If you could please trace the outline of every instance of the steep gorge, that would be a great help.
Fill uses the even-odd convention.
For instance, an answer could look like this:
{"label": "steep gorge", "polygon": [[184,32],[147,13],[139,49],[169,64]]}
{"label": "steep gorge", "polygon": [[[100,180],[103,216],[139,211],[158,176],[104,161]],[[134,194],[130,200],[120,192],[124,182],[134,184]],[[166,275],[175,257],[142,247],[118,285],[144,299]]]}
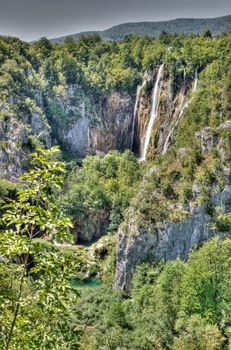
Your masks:
{"label": "steep gorge", "polygon": [[[215,129],[207,127],[199,132],[195,133],[193,143],[204,159],[214,151],[220,163],[221,171],[219,176],[215,167],[213,170],[215,179],[208,188],[208,200],[200,202],[202,181],[195,180],[191,185],[190,199],[183,203],[175,198],[171,204],[164,197],[160,185],[156,187],[151,183],[156,181],[154,173],[158,173],[158,165],[151,168],[145,174],[137,200],[139,205],[132,203],[124,223],[120,229],[117,250],[117,259],[114,286],[124,292],[129,292],[132,277],[137,265],[145,261],[172,260],[177,258],[186,259],[191,249],[200,245],[213,236],[225,237],[225,232],[214,229],[215,211],[221,209],[223,213],[230,213],[231,189],[231,156],[229,144],[223,135],[230,130],[231,121],[229,120]],[[173,136],[177,133],[177,127],[193,99],[198,87],[198,71],[196,67],[194,75],[188,76],[183,71],[181,76],[174,80],[174,85],[167,83],[167,73],[162,73],[165,78],[160,86],[159,97],[157,101],[154,91],[154,98],[147,98],[148,89],[139,92],[140,98],[137,109],[136,142],[138,153],[142,154],[141,161],[146,160],[146,154],[150,159],[159,154],[164,156],[167,152],[169,147],[174,140]],[[147,199],[144,205],[148,207],[155,201],[157,206],[166,201],[166,206],[163,207],[163,219],[158,222],[158,214],[150,220],[148,216],[148,211],[141,202],[145,195]],[[152,135],[152,141],[147,148],[147,129],[150,125],[151,118],[147,118],[153,108],[152,103],[159,104],[157,112],[153,114]],[[183,156],[187,156],[188,150],[183,148],[178,150],[176,162]],[[178,218],[170,214],[178,211],[180,215]],[[223,185],[217,184],[223,178]],[[159,172],[160,179],[165,176]],[[157,77],[156,90],[159,82]],[[150,83],[148,78],[146,84]]]}
{"label": "steep gorge", "polygon": [[[224,213],[230,213],[231,191],[231,157],[230,150],[224,152],[224,141],[220,135],[225,130],[230,130],[231,126],[231,120],[216,130],[207,128],[195,136],[195,140],[201,148],[203,153],[206,154],[210,152],[212,148],[216,147],[221,158],[223,159],[222,164],[224,176],[224,183],[221,188],[215,183],[211,188],[211,192],[207,201],[200,205],[197,200],[201,194],[201,190],[196,182],[192,185],[192,196],[191,200],[184,204],[177,203],[173,205],[166,206],[165,211],[178,211],[183,214],[178,218],[166,218],[161,222],[150,220],[146,217],[141,218],[140,207],[137,209],[131,207],[127,214],[127,218],[119,231],[117,251],[117,257],[115,281],[115,286],[123,292],[129,292],[132,276],[137,265],[146,261],[157,261],[160,259],[169,260],[173,260],[177,258],[186,259],[191,249],[200,246],[203,242],[216,235],[222,238],[228,233],[214,228],[214,211],[219,208]],[[149,170],[144,179],[141,188],[141,193],[145,195],[144,191],[150,182],[157,169],[154,167]],[[149,193],[150,198],[157,201],[158,206],[158,199],[154,194]]]}
{"label": "steep gorge", "polygon": [[76,156],[82,157],[88,154],[96,154],[101,156],[107,153],[111,150],[117,149],[122,151],[130,148],[132,124],[132,112],[135,98],[127,93],[122,93],[115,91],[110,94],[101,95],[97,99],[91,94],[87,96],[80,85],[67,85],[62,91],[53,95],[52,97],[41,91],[41,95],[45,104],[39,100],[36,107],[38,111],[33,111],[21,112],[17,116],[11,112],[11,103],[5,103],[0,106],[1,110],[4,115],[0,122],[1,140],[1,151],[0,155],[1,163],[1,173],[7,175],[12,178],[21,174],[27,167],[26,157],[30,153],[31,145],[34,136],[48,148],[56,143]]}
{"label": "steep gorge", "polygon": [[[75,84],[69,84],[60,89],[48,93],[41,88],[36,90],[33,97],[36,105],[26,110],[19,111],[18,116],[11,112],[13,106],[17,101],[17,96],[11,94],[8,100],[1,103],[1,110],[5,117],[1,119],[2,140],[1,155],[1,166],[2,172],[16,178],[26,167],[26,156],[29,152],[31,140],[35,136],[48,147],[52,144],[58,144],[70,151],[77,156],[83,156],[87,154],[96,154],[101,156],[115,149],[122,151],[126,149],[131,149],[140,157],[145,160],[148,155],[152,156],[161,152],[165,153],[175,127],[182,115],[192,89],[193,77],[182,74],[171,78],[171,81],[167,70],[162,66],[158,66],[145,74],[142,85],[138,87],[136,96],[128,92],[114,91],[96,96],[92,93],[86,93],[81,85]],[[158,77],[158,68],[163,76]],[[20,130],[16,131],[16,123]],[[16,121],[19,116],[21,122]],[[19,103],[25,103],[25,99]],[[11,129],[15,122],[15,126]]]}
{"label": "steep gorge", "polygon": [[[146,172],[139,188],[137,183],[136,195],[126,213],[118,214],[126,221],[120,226],[117,254],[115,286],[125,292],[129,291],[132,275],[137,265],[149,259],[173,259],[177,257],[186,258],[191,248],[215,234],[222,236],[224,232],[208,227],[215,219],[215,207],[221,207],[224,212],[229,211],[230,189],[230,82],[228,77],[229,61],[229,50],[226,37],[218,39],[206,38],[185,38],[185,44],[179,44],[178,38],[172,37],[175,47],[147,39],[128,38],[122,43],[101,43],[98,38],[83,39],[78,42],[72,42],[53,48],[45,41],[45,48],[50,50],[44,64],[39,55],[36,62],[24,55],[21,62],[11,59],[12,51],[2,65],[3,88],[0,92],[0,166],[1,176],[16,181],[18,176],[28,168],[28,156],[38,146],[58,145],[75,160],[90,154],[101,157],[112,150],[132,150],[140,160],[140,165]],[[99,210],[93,211],[100,201],[96,194],[89,205],[91,214],[75,218],[77,228],[74,232],[76,240],[92,242],[108,232],[110,221],[110,210],[108,202]],[[63,51],[70,61],[70,73],[62,59]],[[138,45],[137,53],[131,58],[132,40]],[[115,192],[119,189],[113,178],[110,184]],[[217,39],[219,50],[212,50]],[[139,47],[149,47],[146,54]],[[205,52],[208,45],[211,53]],[[81,62],[81,49],[84,54]],[[196,49],[192,50],[194,40]],[[92,61],[88,61],[90,54]]]}

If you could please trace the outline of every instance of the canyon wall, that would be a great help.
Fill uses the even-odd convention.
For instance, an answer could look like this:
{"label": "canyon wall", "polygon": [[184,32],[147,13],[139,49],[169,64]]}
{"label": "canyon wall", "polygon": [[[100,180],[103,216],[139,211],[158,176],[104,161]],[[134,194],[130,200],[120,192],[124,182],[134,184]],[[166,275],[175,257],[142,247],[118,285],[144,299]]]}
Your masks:
{"label": "canyon wall", "polygon": [[102,155],[114,149],[124,150],[130,147],[130,143],[132,124],[132,114],[134,101],[134,97],[122,92],[114,91],[109,94],[101,94],[96,96],[92,93],[87,94],[80,85],[68,85],[61,94],[55,94],[52,101],[49,97],[47,102],[55,103],[56,110],[60,111],[58,115],[52,111],[50,119],[50,123],[53,131],[53,135],[54,143],[57,143],[70,150],[78,155],[83,156],[87,154],[95,154]]}
{"label": "canyon wall", "polygon": [[[219,127],[215,129],[208,127],[195,135],[195,140],[201,148],[202,154],[206,154],[212,149],[216,149],[217,153],[222,161],[225,184],[222,190],[219,190],[215,184],[211,190],[210,201],[203,204],[195,204],[195,200],[200,194],[200,190],[197,183],[194,184],[192,190],[193,195],[192,202],[186,205],[175,204],[174,208],[168,208],[168,210],[181,209],[187,213],[186,217],[176,222],[170,220],[166,220],[162,222],[150,222],[147,217],[140,219],[139,214],[135,209],[131,207],[127,215],[126,223],[121,226],[119,233],[117,252],[115,282],[115,287],[126,293],[129,292],[131,280],[137,264],[150,260],[153,261],[161,259],[168,260],[172,260],[178,257],[182,259],[186,259],[191,249],[199,245],[204,241],[215,235],[223,237],[226,232],[220,232],[212,225],[215,219],[213,215],[215,208],[220,208],[223,213],[229,213],[231,200],[231,169],[230,162],[231,158],[230,149],[226,147],[222,135],[222,131],[231,129],[231,121],[227,121]],[[156,170],[155,168],[148,171],[144,178],[144,183]],[[151,192],[149,192],[149,198],[153,197]]]}
{"label": "canyon wall", "polygon": [[149,144],[147,148],[146,157],[151,159],[155,154],[166,153],[168,147],[173,139],[174,130],[191,100],[196,89],[197,75],[197,71],[193,74],[187,74],[183,71],[172,76],[169,73],[165,66],[164,68],[160,83],[158,100],[154,101],[155,84],[158,77],[158,71],[160,67],[159,64],[154,70],[148,71],[144,77],[143,83],[139,91],[139,98],[135,112],[135,120],[134,133],[133,150],[138,156],[142,155],[145,145],[145,140],[147,135],[147,131],[150,119],[153,109],[153,103],[157,104],[157,112],[155,117],[155,121],[151,130],[151,136]]}
{"label": "canyon wall", "polygon": [[[212,218],[206,211],[206,206],[189,207],[190,217],[179,222],[165,222],[163,229],[158,229],[153,225],[144,230],[136,226],[136,222],[130,223],[125,230],[121,229],[119,233],[117,252],[117,259],[115,281],[115,286],[123,292],[129,292],[131,279],[137,265],[150,259],[153,261],[163,258],[165,260],[172,260],[178,257],[182,259],[186,259],[191,249],[199,245],[213,236],[218,234],[221,238],[225,233],[215,231],[210,225]],[[222,192],[217,193],[212,195],[212,204],[226,208],[231,199],[231,180],[225,187]]]}
{"label": "canyon wall", "polygon": [[[114,91],[110,93],[95,94],[91,91],[86,92],[80,84],[72,84],[54,87],[52,91],[41,89],[32,89],[34,104],[18,112],[18,115],[8,112],[8,106],[2,104],[1,108],[5,113],[5,117],[0,120],[0,134],[1,138],[0,159],[0,170],[2,175],[15,179],[28,168],[28,157],[31,151],[39,144],[43,144],[47,147],[58,144],[73,156],[78,156],[82,157],[88,154],[95,154],[102,156],[111,150],[119,150],[132,149],[140,158],[141,157],[146,139],[146,153],[145,158],[153,157],[156,153],[166,151],[171,141],[174,130],[183,113],[185,107],[193,96],[194,75],[186,75],[183,71],[173,77],[170,76],[166,67],[158,63],[155,68],[145,73],[142,85],[138,87],[136,96],[128,92]],[[103,213],[97,218],[88,218],[77,225],[82,229],[75,233],[77,241],[90,241],[97,239],[106,233],[109,224],[108,213]],[[9,104],[19,104],[14,95],[9,98]],[[150,126],[150,121],[154,116],[154,122]],[[147,131],[149,136],[147,141]]]}
{"label": "canyon wall", "polygon": [[179,73],[170,78],[167,68],[163,66],[163,70],[160,81],[161,85],[158,94],[158,103],[155,107],[156,111],[155,122],[152,127],[148,128],[149,123],[153,111],[155,86],[160,66],[158,63],[155,68],[145,73],[142,86],[137,89],[137,96],[131,93],[119,91],[113,91],[109,93],[94,94],[92,91],[86,92],[80,84],[72,84],[54,88],[51,92],[41,88],[32,90],[34,96],[30,100],[26,109],[22,108],[14,113],[8,113],[9,106],[24,105],[26,99],[17,102],[17,96],[10,96],[8,103],[2,103],[0,107],[4,112],[4,116],[1,120],[0,128],[1,134],[1,146],[0,150],[1,170],[2,174],[8,174],[12,177],[18,177],[27,167],[27,158],[32,149],[41,143],[48,147],[58,144],[75,156],[84,156],[88,154],[96,154],[101,156],[114,149],[120,150],[131,149],[136,153],[138,157],[142,154],[148,129],[150,132],[150,142],[146,142],[147,158],[151,158],[157,153],[166,152],[173,136],[173,131],[193,93],[194,76]]}
{"label": "canyon wall", "polygon": [[[1,176],[8,176],[12,179],[16,179],[20,175],[28,168],[28,157],[35,146],[43,145],[49,149],[51,146],[51,129],[46,118],[41,98],[41,94],[37,91],[34,95],[34,99],[37,103],[32,109],[29,106],[25,107],[20,110],[14,111],[14,107],[18,102],[14,95],[10,96],[9,101],[0,102],[0,115],[1,113],[0,122],[0,172]],[[28,104],[32,101],[31,100],[27,100]]]}
{"label": "canyon wall", "polygon": [[4,115],[0,120],[0,169],[2,175],[15,178],[27,169],[28,165],[28,156],[35,147],[41,145],[48,147],[52,145],[59,145],[64,149],[72,153],[72,156],[80,157],[90,154],[96,154],[101,156],[112,150],[118,149],[122,151],[130,148],[132,128],[134,103],[135,97],[125,92],[113,91],[107,94],[102,94],[95,96],[91,93],[87,94],[81,86],[72,84],[64,87],[66,88],[51,94],[47,94],[41,91],[38,99],[34,96],[35,105],[34,110],[28,108],[14,113],[10,112],[15,104],[13,100],[0,105],[0,110]]}

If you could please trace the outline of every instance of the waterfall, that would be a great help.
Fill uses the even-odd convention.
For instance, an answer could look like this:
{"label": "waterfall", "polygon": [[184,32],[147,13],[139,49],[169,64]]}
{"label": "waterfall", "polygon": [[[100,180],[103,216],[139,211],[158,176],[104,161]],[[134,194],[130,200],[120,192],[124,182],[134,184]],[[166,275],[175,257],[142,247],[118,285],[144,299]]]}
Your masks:
{"label": "waterfall", "polygon": [[197,88],[198,76],[198,70],[196,67],[195,72],[195,77],[193,89],[193,92],[195,92]]}
{"label": "waterfall", "polygon": [[[172,128],[171,129],[165,141],[163,148],[162,155],[166,154],[168,148],[171,140],[171,138],[176,127],[180,121],[186,107],[187,109],[188,105],[192,99],[192,97],[188,103],[185,103],[185,97],[184,99],[185,90],[185,86],[184,84],[183,92],[180,106],[179,110],[180,110],[179,116],[176,122]],[[198,71],[196,67],[195,74],[194,85],[192,91],[193,92],[195,92],[197,88],[198,76]]]}
{"label": "waterfall", "polygon": [[135,126],[137,112],[138,106],[139,101],[142,89],[146,82],[145,80],[141,86],[138,86],[136,95],[136,99],[134,109],[133,115],[132,128],[131,136],[130,149],[132,150],[134,140]]}
{"label": "waterfall", "polygon": [[177,108],[177,115],[179,112],[179,118],[178,116],[177,121],[171,129],[165,141],[163,148],[162,155],[164,155],[167,151],[171,137],[174,131],[174,130],[180,119],[183,114],[184,110],[186,106],[185,101],[185,84],[181,91],[180,101],[179,108]]}
{"label": "waterfall", "polygon": [[186,77],[186,70],[184,69],[183,77],[184,85],[185,87]]}
{"label": "waterfall", "polygon": [[164,65],[162,64],[159,68],[154,88],[153,87],[152,104],[151,114],[150,116],[144,140],[144,144],[142,152],[140,159],[142,161],[146,160],[146,157],[148,148],[150,141],[152,128],[156,118],[158,114],[158,110],[160,94],[161,90],[161,84],[160,84],[162,77]]}
{"label": "waterfall", "polygon": [[163,148],[162,155],[166,154],[168,148],[170,143],[170,141],[176,126],[177,126],[182,116],[184,111],[188,104],[186,103],[185,102],[185,86],[181,94],[181,100],[180,105],[178,110],[179,112],[179,116],[176,122],[172,128],[171,129],[165,141]]}

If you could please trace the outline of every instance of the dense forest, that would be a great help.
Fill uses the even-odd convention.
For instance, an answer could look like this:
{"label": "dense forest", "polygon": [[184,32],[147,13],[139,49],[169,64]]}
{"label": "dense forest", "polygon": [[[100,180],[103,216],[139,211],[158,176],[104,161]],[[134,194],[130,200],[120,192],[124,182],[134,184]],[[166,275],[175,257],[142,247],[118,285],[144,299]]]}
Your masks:
{"label": "dense forest", "polygon": [[[122,40],[126,35],[131,34],[137,34],[141,36],[147,35],[155,37],[159,37],[162,32],[164,31],[168,33],[200,34],[202,34],[206,30],[210,30],[213,35],[216,35],[231,29],[231,20],[230,15],[226,16],[213,18],[178,18],[174,20],[165,21],[157,22],[148,22],[126,23],[118,25],[102,31],[92,32],[84,32],[71,35],[72,38],[77,39],[82,35],[88,35],[97,34],[101,36],[101,38],[109,40]],[[52,42],[56,43],[63,42],[66,37],[62,37],[60,38],[52,39]]]}
{"label": "dense forest", "polygon": [[[82,36],[76,40],[68,36],[63,43],[52,44],[46,37],[29,44],[12,37],[0,37],[0,202],[1,208],[0,231],[1,235],[0,256],[0,349],[9,350],[75,350],[226,350],[231,349],[231,101],[231,32],[224,32],[214,37],[208,29],[200,35],[162,32],[158,38],[131,34],[118,41],[104,40],[98,35]],[[162,64],[163,70],[158,106],[145,160],[139,160],[153,103],[157,76]],[[160,249],[161,235],[176,230],[180,237],[167,249]],[[78,136],[78,127],[87,134],[87,139]],[[120,252],[123,248],[127,255],[123,257]]]}

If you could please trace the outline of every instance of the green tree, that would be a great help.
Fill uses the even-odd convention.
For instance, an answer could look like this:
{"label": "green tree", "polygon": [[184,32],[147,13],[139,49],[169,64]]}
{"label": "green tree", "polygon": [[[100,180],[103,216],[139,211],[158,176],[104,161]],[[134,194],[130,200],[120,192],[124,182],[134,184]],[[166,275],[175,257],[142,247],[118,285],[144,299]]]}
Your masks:
{"label": "green tree", "polygon": [[212,35],[210,30],[208,29],[206,30],[202,33],[202,35],[203,37],[208,38],[212,38]]}
{"label": "green tree", "polygon": [[187,317],[193,314],[198,314],[210,323],[217,324],[224,328],[229,326],[231,318],[230,306],[231,306],[231,251],[231,243],[228,239],[222,242],[220,239],[214,239],[204,244],[204,245],[199,251],[192,254],[191,255],[181,283],[181,289],[180,314]]}
{"label": "green tree", "polygon": [[51,55],[52,51],[53,48],[51,42],[45,37],[43,37],[35,43],[34,46],[36,52],[42,60],[47,58]]}
{"label": "green tree", "polygon": [[83,161],[83,167],[77,168],[73,171],[67,180],[67,190],[64,196],[61,200],[63,206],[67,213],[73,217],[73,221],[79,224],[81,221],[94,219],[97,214],[100,218],[101,211],[107,211],[109,215],[109,230],[114,232],[122,221],[126,209],[129,205],[131,199],[134,195],[141,178],[141,169],[135,156],[129,150],[122,153],[114,151],[106,155],[101,159],[97,156],[87,156]]}
{"label": "green tree", "polygon": [[71,349],[74,342],[73,336],[75,332],[71,328],[70,311],[72,303],[76,300],[77,295],[69,286],[70,275],[76,268],[76,259],[67,259],[51,244],[49,249],[44,244],[45,240],[63,242],[71,239],[69,231],[71,224],[70,219],[62,213],[56,198],[62,187],[64,172],[64,164],[53,159],[58,148],[53,148],[47,151],[39,148],[32,156],[31,169],[20,178],[26,184],[22,189],[18,189],[16,200],[9,200],[3,206],[2,224],[4,228],[1,232],[0,263],[0,303],[1,307],[0,318],[0,347],[5,350],[12,349]]}
{"label": "green tree", "polygon": [[203,319],[198,315],[194,315],[185,322],[181,323],[179,322],[176,328],[180,332],[180,336],[175,338],[173,345],[173,350],[219,350],[223,349],[224,339],[220,331],[216,325],[209,324]]}

